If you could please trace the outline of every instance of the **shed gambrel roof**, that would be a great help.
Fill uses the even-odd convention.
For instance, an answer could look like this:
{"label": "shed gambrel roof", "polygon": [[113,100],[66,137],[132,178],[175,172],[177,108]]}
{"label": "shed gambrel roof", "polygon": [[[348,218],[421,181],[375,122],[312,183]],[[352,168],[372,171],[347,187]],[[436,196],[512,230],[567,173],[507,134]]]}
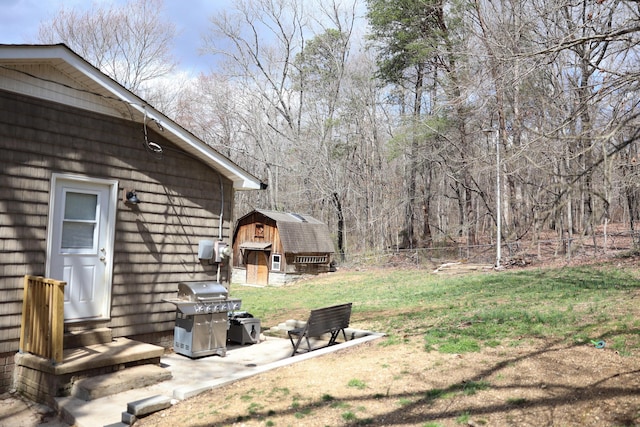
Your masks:
{"label": "shed gambrel roof", "polygon": [[267,187],[257,178],[234,163],[178,124],[151,106],[145,101],[103,73],[63,44],[49,45],[0,45],[0,89],[20,93],[122,118],[139,123],[154,122],[161,124],[164,136],[181,149],[200,160],[233,182],[234,189],[241,190],[263,189]]}
{"label": "shed gambrel roof", "polygon": [[330,235],[328,227],[325,223],[305,214],[290,213],[264,210],[255,210],[260,214],[273,220],[276,222],[280,237],[285,253],[299,254],[310,253],[334,253],[335,251],[333,242]]}

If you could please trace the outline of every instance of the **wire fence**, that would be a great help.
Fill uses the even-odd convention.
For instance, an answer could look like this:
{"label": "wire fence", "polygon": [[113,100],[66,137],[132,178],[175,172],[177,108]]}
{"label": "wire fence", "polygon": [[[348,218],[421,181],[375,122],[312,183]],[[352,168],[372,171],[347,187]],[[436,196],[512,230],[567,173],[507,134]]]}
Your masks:
{"label": "wire fence", "polygon": [[[636,231],[622,231],[613,233],[602,233],[584,236],[574,236],[570,238],[551,238],[532,241],[506,241],[501,244],[501,265],[525,265],[546,260],[553,260],[561,258],[568,260],[575,258],[598,258],[608,255],[633,251],[640,246],[640,233]],[[380,266],[426,268],[431,268],[448,262],[462,262],[495,265],[497,260],[497,249],[495,244],[470,245],[460,244],[425,248],[399,249],[390,249],[384,251],[350,255],[340,264],[346,267],[371,266]]]}

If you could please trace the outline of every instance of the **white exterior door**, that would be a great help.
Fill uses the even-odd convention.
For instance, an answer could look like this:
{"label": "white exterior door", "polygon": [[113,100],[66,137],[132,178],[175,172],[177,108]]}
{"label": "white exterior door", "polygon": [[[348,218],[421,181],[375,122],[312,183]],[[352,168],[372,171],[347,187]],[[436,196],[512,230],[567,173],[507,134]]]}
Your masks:
{"label": "white exterior door", "polygon": [[60,175],[52,178],[52,199],[50,205],[47,276],[59,280],[66,281],[64,309],[65,321],[76,321],[109,318],[111,288],[111,274],[115,212],[117,185],[113,182]]}

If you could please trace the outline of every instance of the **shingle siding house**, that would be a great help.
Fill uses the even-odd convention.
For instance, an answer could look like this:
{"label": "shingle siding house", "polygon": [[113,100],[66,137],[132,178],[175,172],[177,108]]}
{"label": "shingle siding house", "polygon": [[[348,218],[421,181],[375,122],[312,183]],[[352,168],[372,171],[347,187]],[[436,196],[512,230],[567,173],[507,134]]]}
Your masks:
{"label": "shingle siding house", "polygon": [[265,285],[279,285],[298,279],[302,276],[330,271],[332,256],[335,252],[333,242],[326,224],[308,215],[264,210],[254,210],[238,220],[233,235],[233,273],[232,282]]}
{"label": "shingle siding house", "polygon": [[[175,318],[175,306],[161,300],[174,296],[180,281],[217,280],[228,284],[230,277],[229,265],[199,260],[198,255],[199,240],[210,239],[231,242],[234,191],[264,188],[260,181],[95,68],[64,45],[0,45],[0,354],[1,392],[11,387],[13,361],[19,344],[24,275],[43,276],[66,281],[64,317],[66,331],[109,328],[114,337],[127,337],[166,347],[171,347]],[[140,200],[136,205],[127,201],[134,194]]]}

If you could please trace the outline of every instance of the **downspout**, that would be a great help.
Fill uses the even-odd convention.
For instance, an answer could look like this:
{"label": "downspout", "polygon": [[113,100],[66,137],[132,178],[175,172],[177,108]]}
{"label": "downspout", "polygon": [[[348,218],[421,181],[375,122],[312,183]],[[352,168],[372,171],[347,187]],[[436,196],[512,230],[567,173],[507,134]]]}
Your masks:
{"label": "downspout", "polygon": [[[222,178],[220,172],[216,170],[217,176],[218,174],[221,196],[221,207],[219,217],[219,228],[218,241],[222,241],[223,237],[223,227],[224,205],[224,188]],[[217,271],[216,282],[220,284],[221,268],[221,262],[217,262]]]}
{"label": "downspout", "polygon": [[216,171],[218,175],[220,187],[221,197],[221,208],[219,216],[219,233],[218,238],[221,242],[222,241],[223,235],[222,236],[223,230],[223,226],[224,204],[224,190],[223,183],[221,175],[218,171]]}

